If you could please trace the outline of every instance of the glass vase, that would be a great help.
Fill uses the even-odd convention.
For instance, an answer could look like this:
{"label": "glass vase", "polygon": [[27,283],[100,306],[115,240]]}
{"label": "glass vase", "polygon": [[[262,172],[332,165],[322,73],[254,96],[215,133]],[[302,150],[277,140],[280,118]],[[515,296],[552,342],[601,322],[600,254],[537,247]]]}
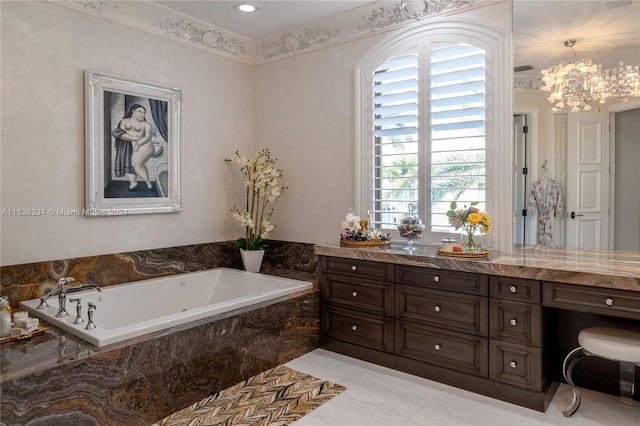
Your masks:
{"label": "glass vase", "polygon": [[475,238],[475,231],[477,230],[471,227],[467,227],[463,235],[462,244],[463,252],[472,254],[480,252],[480,247],[474,238]]}

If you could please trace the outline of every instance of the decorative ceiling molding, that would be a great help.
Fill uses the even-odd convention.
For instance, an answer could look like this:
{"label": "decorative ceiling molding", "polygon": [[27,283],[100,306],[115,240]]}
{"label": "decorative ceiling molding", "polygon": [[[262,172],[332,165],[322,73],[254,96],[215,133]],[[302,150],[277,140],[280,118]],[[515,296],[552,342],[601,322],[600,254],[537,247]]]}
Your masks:
{"label": "decorative ceiling molding", "polygon": [[514,88],[516,89],[530,91],[538,91],[542,85],[542,81],[540,77],[530,76],[514,76]]}
{"label": "decorative ceiling molding", "polygon": [[322,44],[330,44],[331,40],[338,34],[337,30],[331,31],[319,26],[309,28],[305,28],[301,33],[295,32],[285,32],[281,34],[279,40],[268,40],[261,43],[256,52],[257,56],[264,59],[269,59],[277,56],[294,53]]}
{"label": "decorative ceiling molding", "polygon": [[252,65],[256,65],[350,41],[389,31],[417,20],[453,14],[463,11],[502,2],[507,0],[428,0],[396,1],[384,0],[357,8],[260,40],[254,41],[224,29],[212,27],[211,24],[174,10],[154,1],[146,0],[127,1],[113,0],[48,0],[49,2],[146,32],[196,48],[237,60]]}
{"label": "decorative ceiling molding", "polygon": [[95,10],[98,15],[102,15],[104,10],[115,11],[118,9],[117,5],[113,4],[106,0],[90,1],[92,0],[72,0],[77,4],[82,6],[88,8]]}
{"label": "decorative ceiling molding", "polygon": [[171,35],[204,46],[205,48],[228,53],[240,58],[245,54],[247,43],[243,40],[233,37],[225,36],[221,30],[209,28],[200,28],[195,24],[191,22],[184,22],[183,20],[176,22],[172,22],[168,20],[164,23],[156,23],[155,25],[164,30],[167,35]]}
{"label": "decorative ceiling molding", "polygon": [[253,42],[250,40],[220,28],[216,28],[207,23],[173,10],[153,1],[145,0],[130,1],[108,0],[48,0],[52,3],[79,11],[168,39],[176,41],[197,48],[238,60],[247,63],[254,64],[253,57],[247,53]]}
{"label": "decorative ceiling molding", "polygon": [[363,17],[364,24],[360,25],[358,29],[368,29],[372,31],[380,30],[392,25],[401,24],[411,20],[418,20],[433,15],[441,13],[448,9],[458,9],[464,6],[469,6],[473,5],[473,0],[434,0],[414,1],[402,0],[391,7],[385,6],[373,9],[368,17]]}

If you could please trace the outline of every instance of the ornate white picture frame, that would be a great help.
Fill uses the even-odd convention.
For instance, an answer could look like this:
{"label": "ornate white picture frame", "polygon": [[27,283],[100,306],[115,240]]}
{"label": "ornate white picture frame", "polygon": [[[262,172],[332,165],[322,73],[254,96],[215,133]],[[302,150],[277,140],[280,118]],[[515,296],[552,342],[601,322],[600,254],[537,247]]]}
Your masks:
{"label": "ornate white picture frame", "polygon": [[86,216],[103,216],[178,212],[184,210],[181,192],[181,113],[182,91],[178,89],[92,71],[85,71],[86,190]]}

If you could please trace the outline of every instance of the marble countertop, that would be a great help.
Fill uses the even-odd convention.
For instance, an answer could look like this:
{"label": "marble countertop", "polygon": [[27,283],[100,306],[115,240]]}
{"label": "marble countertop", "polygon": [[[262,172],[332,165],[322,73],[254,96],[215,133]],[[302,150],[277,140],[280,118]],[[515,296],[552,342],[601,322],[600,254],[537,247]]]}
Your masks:
{"label": "marble countertop", "polygon": [[524,246],[514,246],[512,251],[508,252],[491,251],[487,258],[462,258],[443,256],[436,253],[438,247],[428,246],[416,246],[415,252],[409,253],[401,244],[384,247],[368,247],[360,248],[342,247],[337,243],[315,245],[314,252],[319,255],[356,259],[450,270],[498,275],[607,288],[613,288],[640,292],[640,253],[605,250],[561,248],[528,245]]}

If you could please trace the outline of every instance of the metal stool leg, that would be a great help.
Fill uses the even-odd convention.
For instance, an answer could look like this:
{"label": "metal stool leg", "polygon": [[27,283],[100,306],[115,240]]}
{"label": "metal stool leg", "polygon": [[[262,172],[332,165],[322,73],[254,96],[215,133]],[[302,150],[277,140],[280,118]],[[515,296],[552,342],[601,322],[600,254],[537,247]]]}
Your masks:
{"label": "metal stool leg", "polygon": [[571,386],[573,394],[573,399],[570,405],[563,412],[564,417],[570,417],[576,412],[580,405],[581,401],[581,396],[572,379],[572,371],[576,363],[587,356],[587,355],[581,346],[571,351],[565,358],[563,365],[563,375],[568,384]]}
{"label": "metal stool leg", "polygon": [[631,363],[627,362],[620,362],[620,395],[622,403],[629,406],[633,407],[634,403],[633,398],[634,393],[635,373],[635,365]]}

